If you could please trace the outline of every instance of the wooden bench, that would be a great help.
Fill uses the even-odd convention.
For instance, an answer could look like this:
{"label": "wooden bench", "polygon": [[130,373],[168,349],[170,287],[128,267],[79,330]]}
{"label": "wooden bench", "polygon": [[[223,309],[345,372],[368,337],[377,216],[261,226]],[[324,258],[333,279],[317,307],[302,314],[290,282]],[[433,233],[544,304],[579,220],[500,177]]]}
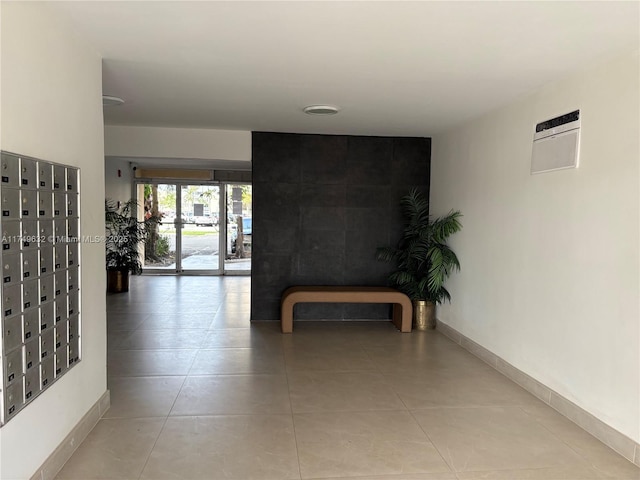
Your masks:
{"label": "wooden bench", "polygon": [[281,327],[283,333],[293,333],[293,313],[294,305],[298,303],[388,303],[393,304],[393,315],[392,322],[402,332],[411,332],[412,324],[412,302],[406,295],[395,289],[382,287],[344,286],[293,286],[284,291],[281,302]]}

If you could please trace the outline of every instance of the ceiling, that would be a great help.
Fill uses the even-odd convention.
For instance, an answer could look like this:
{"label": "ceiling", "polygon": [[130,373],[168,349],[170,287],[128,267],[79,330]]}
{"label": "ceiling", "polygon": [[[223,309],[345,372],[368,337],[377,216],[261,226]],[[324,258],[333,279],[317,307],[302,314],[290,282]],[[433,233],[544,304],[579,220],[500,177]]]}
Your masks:
{"label": "ceiling", "polygon": [[[106,124],[369,135],[428,136],[504,105],[546,84],[639,46],[639,2],[543,2],[348,2],[75,1],[47,3],[69,21],[74,29],[103,55],[103,93],[125,98],[125,106],[105,108]],[[302,114],[302,107],[316,103],[341,106],[340,114],[328,118]]]}

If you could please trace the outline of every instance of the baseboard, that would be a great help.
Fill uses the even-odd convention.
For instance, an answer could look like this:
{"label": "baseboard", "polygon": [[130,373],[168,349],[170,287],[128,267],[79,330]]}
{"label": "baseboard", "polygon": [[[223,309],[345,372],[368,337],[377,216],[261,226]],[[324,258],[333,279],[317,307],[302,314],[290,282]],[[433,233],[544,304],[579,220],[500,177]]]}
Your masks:
{"label": "baseboard", "polygon": [[585,410],[543,384],[518,369],[501,358],[448,325],[437,320],[437,330],[465,349],[485,362],[570,420],[612,449],[636,465],[640,467],[640,444],[606,424]]}
{"label": "baseboard", "polygon": [[110,393],[108,389],[101,397],[90,409],[35,473],[30,480],[53,480],[64,465],[110,407]]}

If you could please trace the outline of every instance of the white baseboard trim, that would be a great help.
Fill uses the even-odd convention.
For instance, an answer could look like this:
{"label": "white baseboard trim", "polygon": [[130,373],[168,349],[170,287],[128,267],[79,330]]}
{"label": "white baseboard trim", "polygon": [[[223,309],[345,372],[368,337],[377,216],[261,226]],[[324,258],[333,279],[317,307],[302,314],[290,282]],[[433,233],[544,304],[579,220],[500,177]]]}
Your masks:
{"label": "white baseboard trim", "polygon": [[518,369],[490,351],[462,334],[448,325],[437,320],[437,330],[462,347],[488,364],[573,422],[612,449],[636,465],[640,467],[640,444],[606,424],[585,410],[543,384]]}
{"label": "white baseboard trim", "polygon": [[108,389],[101,397],[90,409],[35,473],[30,480],[53,480],[64,465],[110,407],[110,393]]}

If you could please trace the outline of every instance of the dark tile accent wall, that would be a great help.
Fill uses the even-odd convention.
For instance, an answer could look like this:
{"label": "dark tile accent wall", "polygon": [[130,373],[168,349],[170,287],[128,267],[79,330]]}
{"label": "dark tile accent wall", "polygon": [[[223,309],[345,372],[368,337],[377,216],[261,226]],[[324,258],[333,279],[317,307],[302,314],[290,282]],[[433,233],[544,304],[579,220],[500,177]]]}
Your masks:
{"label": "dark tile accent wall", "polygon": [[[374,259],[377,246],[396,244],[403,228],[398,200],[415,186],[429,196],[431,139],[291,134],[254,132],[252,140],[253,214],[252,289],[251,315],[253,320],[276,320],[280,318],[280,297],[285,288],[294,285],[383,285],[394,266]],[[295,307],[295,319],[390,319],[390,307],[385,305],[349,304],[303,304]]]}

